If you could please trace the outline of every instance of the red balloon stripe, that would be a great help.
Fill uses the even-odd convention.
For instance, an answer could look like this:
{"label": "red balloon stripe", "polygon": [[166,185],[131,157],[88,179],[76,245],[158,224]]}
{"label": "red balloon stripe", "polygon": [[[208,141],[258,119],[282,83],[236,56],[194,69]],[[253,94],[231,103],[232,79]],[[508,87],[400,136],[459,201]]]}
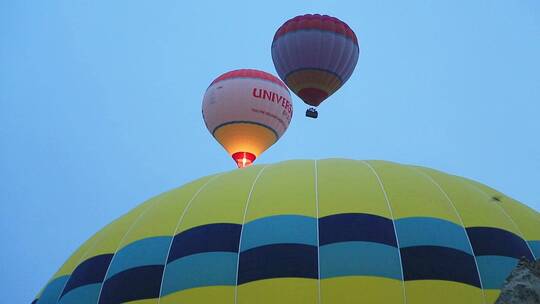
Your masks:
{"label": "red balloon stripe", "polygon": [[337,18],[325,15],[313,14],[307,14],[302,16],[298,16],[288,21],[279,28],[274,37],[274,41],[280,37],[290,32],[301,30],[305,30],[314,29],[334,32],[345,36],[353,40],[353,42],[358,46],[358,40],[353,30],[348,25]]}
{"label": "red balloon stripe", "polygon": [[229,79],[238,78],[256,78],[265,80],[270,81],[281,86],[282,87],[288,90],[287,86],[278,78],[268,73],[262,71],[250,69],[241,69],[235,70],[223,74],[214,80],[211,84],[212,85],[221,81]]}

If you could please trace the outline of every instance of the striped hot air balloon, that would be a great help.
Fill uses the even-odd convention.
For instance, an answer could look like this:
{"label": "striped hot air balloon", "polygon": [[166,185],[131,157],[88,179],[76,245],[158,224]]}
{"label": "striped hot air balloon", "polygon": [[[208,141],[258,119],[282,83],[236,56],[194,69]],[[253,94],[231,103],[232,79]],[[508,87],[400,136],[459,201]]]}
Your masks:
{"label": "striped hot air balloon", "polygon": [[[298,16],[285,22],[277,31],[272,42],[271,53],[276,70],[281,79],[287,84],[289,88],[307,104],[313,107],[318,107],[327,98],[340,88],[350,77],[356,65],[359,55],[359,45],[356,35],[348,25],[339,19],[325,15],[308,15]],[[305,115],[312,117],[318,113],[312,108]]]}
{"label": "striped hot air balloon", "polygon": [[[540,213],[487,186],[468,179],[427,168],[382,161],[362,161],[339,159],[299,160],[250,167],[201,178],[143,203],[99,231],[79,248],[54,275],[32,304],[126,303],[135,304],[209,304],[316,304],[384,303],[389,304],[487,304],[494,303],[506,278],[522,256],[532,259],[540,257]],[[12,303],[9,292],[4,292],[5,303]]]}
{"label": "striped hot air balloon", "polygon": [[266,72],[250,69],[242,69],[228,72],[220,76],[213,81],[205,93],[202,106],[203,117],[208,130],[233,158],[239,167],[243,167],[251,165],[257,157],[276,142],[284,133],[288,127],[292,117],[293,108],[289,91],[284,83],[276,77]]}

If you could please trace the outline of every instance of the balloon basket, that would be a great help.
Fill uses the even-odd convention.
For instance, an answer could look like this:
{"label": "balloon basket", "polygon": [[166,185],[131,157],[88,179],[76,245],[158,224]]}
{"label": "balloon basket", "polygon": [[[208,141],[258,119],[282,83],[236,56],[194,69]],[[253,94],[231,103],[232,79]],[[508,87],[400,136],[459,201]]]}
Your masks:
{"label": "balloon basket", "polygon": [[318,117],[318,113],[316,109],[314,108],[310,108],[306,110],[306,115],[305,113],[306,117],[307,117],[315,119]]}

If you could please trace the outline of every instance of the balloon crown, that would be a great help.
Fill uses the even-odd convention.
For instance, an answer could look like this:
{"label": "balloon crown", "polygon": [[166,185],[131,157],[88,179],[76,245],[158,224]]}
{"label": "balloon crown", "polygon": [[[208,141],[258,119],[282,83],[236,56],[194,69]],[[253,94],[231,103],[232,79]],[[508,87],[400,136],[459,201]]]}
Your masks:
{"label": "balloon crown", "polygon": [[337,18],[328,15],[312,14],[307,14],[303,15],[300,15],[286,21],[277,31],[274,36],[274,41],[278,38],[290,32],[301,30],[315,29],[332,31],[338,34],[341,34],[353,40],[353,42],[358,46],[358,40],[353,30],[344,22]]}

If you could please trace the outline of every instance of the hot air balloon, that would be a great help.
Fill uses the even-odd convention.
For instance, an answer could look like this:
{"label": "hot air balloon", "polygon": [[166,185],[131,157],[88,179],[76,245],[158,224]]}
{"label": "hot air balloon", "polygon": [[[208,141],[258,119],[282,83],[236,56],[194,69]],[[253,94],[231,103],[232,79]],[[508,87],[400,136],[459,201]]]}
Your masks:
{"label": "hot air balloon", "polygon": [[252,164],[258,156],[271,146],[281,137],[288,127],[292,117],[293,107],[289,90],[283,82],[273,75],[262,71],[250,69],[242,69],[225,73],[214,80],[208,88],[204,96],[202,107],[202,112],[205,123],[210,132],[232,157],[240,169]]}
{"label": "hot air balloon", "polygon": [[313,14],[302,15],[286,21],[276,32],[271,47],[272,58],[277,72],[280,77],[295,94],[312,107],[306,112],[306,116],[316,118],[318,114],[315,108],[336,91],[349,79],[356,65],[359,55],[359,47],[356,35],[348,25],[339,19],[325,15]]}
{"label": "hot air balloon", "polygon": [[[431,169],[388,162],[329,159],[325,160],[298,160],[247,168],[201,178],[143,203],[98,232],[80,247],[54,275],[32,304],[126,303],[141,304],[207,303],[310,304],[378,303],[395,304],[456,303],[479,304],[494,303],[506,278],[522,256],[532,259],[540,257],[540,213],[480,183]],[[4,293],[4,303],[10,303],[10,293]]]}

